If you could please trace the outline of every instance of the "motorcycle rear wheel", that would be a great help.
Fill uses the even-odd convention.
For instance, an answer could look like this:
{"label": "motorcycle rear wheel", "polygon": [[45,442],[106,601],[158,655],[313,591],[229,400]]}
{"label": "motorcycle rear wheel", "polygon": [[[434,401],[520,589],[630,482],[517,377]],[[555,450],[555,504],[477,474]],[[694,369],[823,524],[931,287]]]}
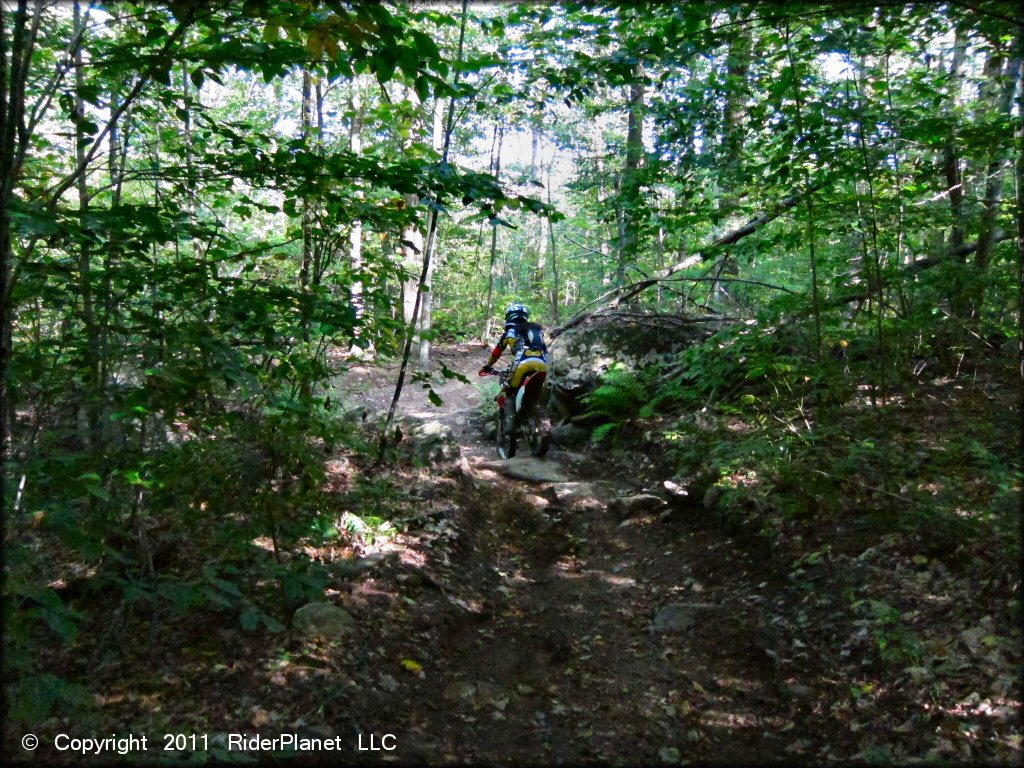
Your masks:
{"label": "motorcycle rear wheel", "polygon": [[547,452],[548,446],[542,435],[542,426],[540,417],[536,413],[532,413],[528,418],[523,426],[523,430],[526,438],[529,444],[532,455],[540,457],[544,456]]}
{"label": "motorcycle rear wheel", "polygon": [[497,433],[497,450],[499,457],[506,459],[514,457],[516,452],[515,419],[508,419],[503,408],[499,407],[499,411]]}

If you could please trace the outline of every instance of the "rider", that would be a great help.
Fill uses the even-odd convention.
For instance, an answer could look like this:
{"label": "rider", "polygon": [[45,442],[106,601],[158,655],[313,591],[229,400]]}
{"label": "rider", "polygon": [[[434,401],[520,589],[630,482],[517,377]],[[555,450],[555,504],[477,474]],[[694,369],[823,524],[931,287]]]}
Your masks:
{"label": "rider", "polygon": [[505,348],[511,348],[513,355],[512,369],[506,387],[505,409],[509,417],[514,416],[514,403],[516,391],[528,374],[537,371],[547,371],[546,346],[543,339],[543,330],[540,324],[529,322],[529,311],[524,305],[516,303],[509,306],[505,314],[505,324],[503,334],[492,351],[488,361],[480,371],[480,375],[493,372],[493,365],[501,356]]}

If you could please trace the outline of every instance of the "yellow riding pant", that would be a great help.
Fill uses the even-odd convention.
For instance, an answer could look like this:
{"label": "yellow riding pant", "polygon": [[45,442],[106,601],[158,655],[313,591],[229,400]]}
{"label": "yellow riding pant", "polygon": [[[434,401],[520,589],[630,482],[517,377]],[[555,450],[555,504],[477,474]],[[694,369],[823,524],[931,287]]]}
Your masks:
{"label": "yellow riding pant", "polygon": [[524,357],[516,367],[509,382],[509,386],[514,389],[518,388],[522,383],[525,377],[536,371],[547,371],[548,367],[543,358],[537,357]]}

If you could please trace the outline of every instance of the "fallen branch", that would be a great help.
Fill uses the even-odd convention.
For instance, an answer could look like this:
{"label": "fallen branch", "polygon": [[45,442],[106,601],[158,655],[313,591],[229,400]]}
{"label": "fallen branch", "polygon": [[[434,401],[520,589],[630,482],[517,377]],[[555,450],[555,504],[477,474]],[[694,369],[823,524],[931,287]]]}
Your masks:
{"label": "fallen branch", "polygon": [[815,192],[821,185],[816,185],[804,192],[792,195],[784,200],[775,209],[752,220],[745,225],[724,235],[696,253],[656,273],[650,277],[625,286],[617,287],[594,300],[561,327],[553,330],[549,336],[553,340],[566,331],[580,324],[590,317],[601,311],[614,308],[652,286],[671,277],[675,273],[709,259],[721,248],[731,245],[762,227],[797,205],[808,194]]}
{"label": "fallen branch", "polygon": [[908,504],[925,509],[932,509],[932,507],[925,505],[901,495],[897,494],[845,477],[833,474],[820,470],[811,470],[814,472],[823,476],[843,482],[848,483],[873,492],[894,498]]}
{"label": "fallen branch", "polygon": [[675,281],[725,283],[740,283],[756,285],[796,295],[793,290],[780,286],[759,281],[738,278],[706,277],[697,277],[676,276],[665,279]]}
{"label": "fallen branch", "polygon": [[660,323],[681,327],[695,323],[718,322],[736,322],[738,318],[726,316],[714,316],[690,317],[660,313],[627,312],[620,311],[615,314],[615,318],[625,318],[634,319],[646,325],[656,326]]}
{"label": "fallen branch", "polygon": [[[955,249],[947,250],[944,254],[914,261],[903,268],[907,274],[915,274],[955,259],[962,259],[976,251],[979,243],[975,242],[963,245]],[[992,245],[1014,238],[1014,234],[1002,230],[995,230],[992,237]]]}

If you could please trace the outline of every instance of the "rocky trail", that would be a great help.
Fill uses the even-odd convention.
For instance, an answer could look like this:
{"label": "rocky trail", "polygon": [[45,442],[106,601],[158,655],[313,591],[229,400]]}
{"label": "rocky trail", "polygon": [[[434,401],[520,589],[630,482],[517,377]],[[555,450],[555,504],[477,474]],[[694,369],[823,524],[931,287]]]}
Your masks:
{"label": "rocky trail", "polygon": [[[445,477],[426,475],[412,485],[426,505],[442,510],[419,530],[411,529],[383,548],[372,570],[341,602],[376,625],[379,659],[395,671],[383,673],[367,666],[364,694],[344,701],[327,721],[347,720],[352,730],[396,733],[401,746],[394,755],[410,762],[569,764],[592,761],[635,765],[703,761],[744,762],[856,754],[858,734],[831,717],[836,689],[847,684],[829,678],[829,660],[818,656],[835,638],[815,638],[814,614],[830,611],[833,597],[808,591],[796,596],[803,625],[788,638],[782,611],[775,628],[768,626],[772,597],[786,591],[786,574],[715,529],[703,528],[644,491],[640,457],[602,461],[554,449],[544,461],[526,457],[499,462],[475,415],[480,398],[476,386],[455,381],[439,389],[445,406],[434,408],[414,386],[400,408],[407,417],[444,423],[459,444],[459,457]],[[382,411],[391,392],[377,377],[389,371],[355,367],[345,385]],[[472,375],[486,354],[477,345],[438,351],[447,367]]]}

